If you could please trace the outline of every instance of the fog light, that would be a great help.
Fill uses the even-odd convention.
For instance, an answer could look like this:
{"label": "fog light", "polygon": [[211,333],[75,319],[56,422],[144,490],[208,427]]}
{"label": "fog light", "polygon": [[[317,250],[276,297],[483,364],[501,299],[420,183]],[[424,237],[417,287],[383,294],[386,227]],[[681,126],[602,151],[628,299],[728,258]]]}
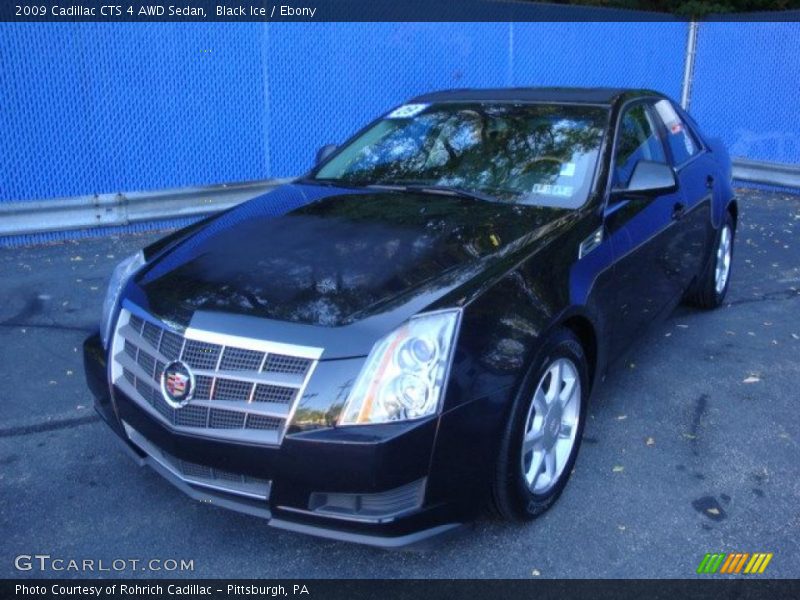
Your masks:
{"label": "fog light", "polygon": [[351,520],[356,520],[374,522],[387,522],[421,507],[423,502],[426,479],[424,478],[411,483],[385,492],[364,494],[325,493],[315,492],[310,495],[309,504],[310,510],[321,515]]}

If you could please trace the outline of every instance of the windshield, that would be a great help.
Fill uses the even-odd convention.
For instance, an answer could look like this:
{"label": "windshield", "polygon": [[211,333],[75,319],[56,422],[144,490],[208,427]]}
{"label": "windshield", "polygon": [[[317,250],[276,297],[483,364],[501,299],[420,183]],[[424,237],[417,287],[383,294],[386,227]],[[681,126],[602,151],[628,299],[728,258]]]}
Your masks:
{"label": "windshield", "polygon": [[608,113],[601,107],[514,103],[441,103],[437,104],[408,104],[394,110],[344,147],[315,173],[314,179],[334,181],[354,185],[384,184],[446,187],[478,192],[500,200],[529,204],[577,208],[587,200]]}

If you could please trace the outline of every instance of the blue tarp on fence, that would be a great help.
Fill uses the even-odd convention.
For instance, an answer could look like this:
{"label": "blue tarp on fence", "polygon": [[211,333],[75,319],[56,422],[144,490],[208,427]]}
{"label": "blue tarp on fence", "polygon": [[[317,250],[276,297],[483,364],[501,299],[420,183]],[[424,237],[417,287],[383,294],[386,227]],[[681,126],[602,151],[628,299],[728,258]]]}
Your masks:
{"label": "blue tarp on fence", "polygon": [[[688,26],[687,22],[607,23],[302,23],[0,24],[0,202],[197,185],[297,175],[309,168],[316,147],[328,142],[340,142],[368,120],[413,95],[439,88],[544,85],[599,85],[649,87],[680,96]],[[796,23],[702,23],[700,27],[691,109],[707,131],[726,140],[734,154],[756,159],[800,162],[800,122],[797,106],[800,71],[800,26]]]}
{"label": "blue tarp on fence", "polygon": [[724,141],[732,155],[757,160],[794,164],[800,163],[800,22],[720,23],[701,23],[699,28],[696,66],[692,88],[691,111],[705,129]]}

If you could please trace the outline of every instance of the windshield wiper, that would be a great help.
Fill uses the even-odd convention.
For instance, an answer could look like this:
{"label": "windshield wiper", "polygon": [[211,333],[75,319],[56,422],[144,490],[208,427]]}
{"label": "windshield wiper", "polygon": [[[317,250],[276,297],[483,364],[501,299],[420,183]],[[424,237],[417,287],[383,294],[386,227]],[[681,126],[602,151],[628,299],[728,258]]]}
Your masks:
{"label": "windshield wiper", "polygon": [[306,178],[297,181],[330,186],[349,187],[353,188],[357,187],[398,190],[421,192],[427,192],[436,194],[462,197],[476,200],[497,202],[501,199],[493,195],[474,190],[432,183],[428,183],[423,180],[417,180],[377,181],[373,182],[365,181],[351,181],[333,178]]}
{"label": "windshield wiper", "polygon": [[348,187],[352,188],[363,187],[369,187],[371,184],[367,181],[351,181],[343,179],[333,178],[321,178],[312,177],[308,178],[297,179],[297,183],[305,183],[329,186]]}
{"label": "windshield wiper", "polygon": [[409,191],[434,193],[437,194],[455,196],[477,200],[497,202],[499,198],[476,191],[461,188],[435,184],[417,183],[387,181],[373,184],[366,187],[397,189],[401,189]]}

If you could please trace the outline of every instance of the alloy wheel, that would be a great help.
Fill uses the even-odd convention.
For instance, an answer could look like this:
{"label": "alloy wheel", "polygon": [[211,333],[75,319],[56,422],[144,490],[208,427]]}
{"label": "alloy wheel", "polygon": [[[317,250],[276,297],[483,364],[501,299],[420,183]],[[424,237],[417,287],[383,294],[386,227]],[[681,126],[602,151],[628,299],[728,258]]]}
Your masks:
{"label": "alloy wheel", "polygon": [[721,294],[727,283],[730,272],[732,253],[732,232],[730,226],[726,224],[722,229],[716,255],[715,278],[715,290],[717,294]]}
{"label": "alloy wheel", "polygon": [[575,445],[581,411],[581,386],[577,368],[569,358],[558,358],[548,367],[537,386],[527,415],[521,454],[522,472],[529,490],[535,494],[546,494],[560,479]]}

